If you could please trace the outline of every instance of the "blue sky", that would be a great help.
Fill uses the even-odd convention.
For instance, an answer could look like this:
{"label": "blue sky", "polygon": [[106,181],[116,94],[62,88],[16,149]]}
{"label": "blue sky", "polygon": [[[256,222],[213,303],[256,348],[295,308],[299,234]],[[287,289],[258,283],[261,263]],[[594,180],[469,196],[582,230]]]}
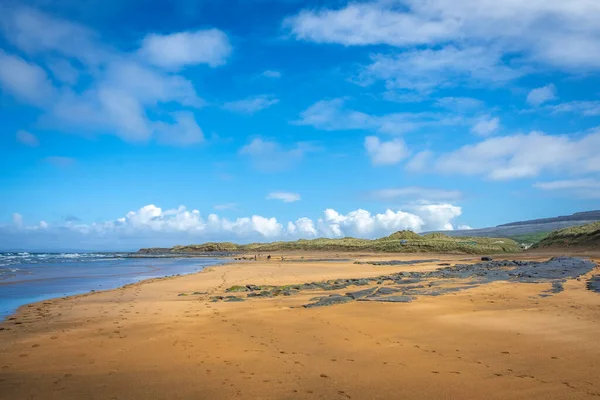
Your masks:
{"label": "blue sky", "polygon": [[236,1],[0,1],[0,187],[0,247],[7,249],[121,249],[213,240],[255,241],[342,236],[378,237],[403,228],[419,231],[476,227],[600,208],[600,24],[600,4],[594,0],[544,1],[395,0],[358,2],[240,0]]}

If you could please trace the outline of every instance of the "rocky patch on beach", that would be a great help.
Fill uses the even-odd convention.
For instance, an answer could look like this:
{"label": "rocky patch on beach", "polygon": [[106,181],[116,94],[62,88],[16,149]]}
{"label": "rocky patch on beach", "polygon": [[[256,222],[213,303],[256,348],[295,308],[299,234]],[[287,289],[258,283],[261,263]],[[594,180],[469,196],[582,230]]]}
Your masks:
{"label": "rocky patch on beach", "polygon": [[427,260],[414,260],[402,261],[398,260],[382,261],[357,261],[353,264],[366,265],[364,264],[379,266],[392,266],[407,265],[411,265],[423,263],[428,263],[437,262],[441,260],[435,259],[431,259]]}
{"label": "rocky patch on beach", "polygon": [[[592,271],[597,265],[588,259],[571,257],[556,257],[544,262],[524,261],[486,261],[473,264],[458,264],[431,271],[415,271],[394,273],[375,277],[355,279],[337,279],[325,281],[283,286],[256,285],[234,286],[227,289],[227,293],[244,293],[246,298],[269,298],[279,296],[289,296],[304,291],[340,291],[350,287],[371,286],[369,288],[316,297],[303,307],[309,308],[334,305],[355,301],[403,302],[410,302],[421,296],[439,296],[449,293],[462,291],[495,281],[505,281],[519,283],[551,283],[550,289],[543,292],[539,295],[545,297],[562,292],[564,282],[569,279],[575,279]],[[600,292],[600,274],[591,278],[587,285],[588,289]],[[211,301],[243,301],[243,296],[214,296]],[[421,260],[406,263],[416,263]],[[241,300],[232,300],[237,297]]]}

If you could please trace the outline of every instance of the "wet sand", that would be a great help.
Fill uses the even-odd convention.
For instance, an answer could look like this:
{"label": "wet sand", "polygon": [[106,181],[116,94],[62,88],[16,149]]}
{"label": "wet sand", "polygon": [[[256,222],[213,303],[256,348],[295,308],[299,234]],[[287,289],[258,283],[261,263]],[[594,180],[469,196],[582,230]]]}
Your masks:
{"label": "wet sand", "polygon": [[[562,292],[540,297],[553,286],[549,283],[520,283],[497,281],[438,296],[419,296],[411,303],[354,302],[326,307],[303,308],[315,296],[332,294],[317,290],[301,291],[293,295],[270,298],[254,298],[241,302],[212,302],[210,297],[227,295],[224,289],[236,285],[284,285],[343,278],[366,278],[399,272],[436,270],[441,263],[477,262],[479,257],[436,255],[387,255],[305,254],[302,261],[263,260],[212,267],[198,274],[147,281],[111,291],[53,300],[26,306],[0,327],[0,399],[421,399],[432,398],[473,399],[600,399],[600,294],[586,289],[588,277],[600,274],[600,267],[580,278],[567,280]],[[383,266],[354,264],[354,260],[407,260],[420,258],[440,261],[412,265]],[[521,254],[507,259],[547,260],[547,254]],[[310,261],[310,257],[323,259],[342,258],[350,261]],[[286,255],[286,259],[300,258],[300,254]]]}

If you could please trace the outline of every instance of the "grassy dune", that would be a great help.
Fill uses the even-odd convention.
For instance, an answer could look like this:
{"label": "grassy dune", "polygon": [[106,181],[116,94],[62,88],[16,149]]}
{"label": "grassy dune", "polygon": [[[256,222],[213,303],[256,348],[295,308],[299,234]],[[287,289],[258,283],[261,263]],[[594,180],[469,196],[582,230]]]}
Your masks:
{"label": "grassy dune", "polygon": [[575,247],[593,247],[600,248],[600,222],[596,222],[589,224],[567,228],[552,232],[546,237],[531,247],[533,248],[552,248]]}
{"label": "grassy dune", "polygon": [[[260,253],[284,251],[334,251],[347,252],[351,251],[376,252],[394,252],[415,253],[428,252],[481,254],[512,253],[521,251],[519,244],[511,239],[501,238],[469,237],[450,237],[441,233],[433,233],[421,236],[411,231],[399,231],[389,236],[373,240],[347,237],[337,239],[321,238],[309,240],[302,240],[284,242],[256,243],[241,245],[229,242],[212,242],[194,245],[176,246],[168,251],[176,253],[233,252]],[[151,253],[153,249],[141,249],[140,253]]]}

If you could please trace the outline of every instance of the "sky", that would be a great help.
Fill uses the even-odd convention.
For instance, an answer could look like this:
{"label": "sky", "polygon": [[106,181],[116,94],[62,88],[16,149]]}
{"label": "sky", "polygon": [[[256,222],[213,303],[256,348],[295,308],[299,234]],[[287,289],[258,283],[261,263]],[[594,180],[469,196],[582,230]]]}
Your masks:
{"label": "sky", "polygon": [[404,228],[418,231],[468,229],[600,208],[600,18],[600,3],[596,0],[386,0],[376,1],[222,0],[155,0],[0,0],[0,250],[132,250],[145,247],[228,240],[240,243],[322,237],[380,237]]}

